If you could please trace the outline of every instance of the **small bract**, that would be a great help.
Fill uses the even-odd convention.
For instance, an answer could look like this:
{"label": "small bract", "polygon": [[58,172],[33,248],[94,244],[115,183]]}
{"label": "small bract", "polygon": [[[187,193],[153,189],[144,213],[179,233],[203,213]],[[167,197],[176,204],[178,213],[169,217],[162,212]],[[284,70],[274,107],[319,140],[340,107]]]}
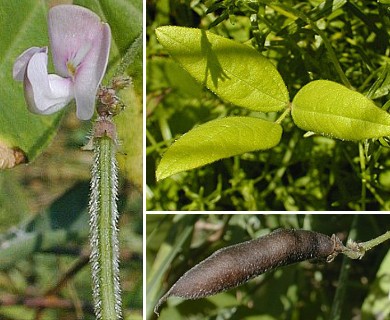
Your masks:
{"label": "small bract", "polygon": [[48,58],[48,47],[32,47],[23,52],[15,61],[13,71],[14,80],[23,81],[25,97],[28,108],[31,112],[44,115],[51,114],[58,111],[68,104],[72,99],[76,99],[77,117],[82,120],[88,120],[93,116],[97,90],[106,70],[111,42],[111,33],[109,25],[102,22],[96,14],[85,8],[74,5],[59,5],[50,9],[48,16],[48,25],[50,45],[56,74],[48,74],[47,66]]}

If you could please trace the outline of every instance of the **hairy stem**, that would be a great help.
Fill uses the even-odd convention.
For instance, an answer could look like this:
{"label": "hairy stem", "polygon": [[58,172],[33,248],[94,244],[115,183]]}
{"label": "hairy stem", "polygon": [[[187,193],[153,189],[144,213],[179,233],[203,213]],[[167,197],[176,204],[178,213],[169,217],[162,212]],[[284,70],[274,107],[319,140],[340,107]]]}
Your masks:
{"label": "hairy stem", "polygon": [[366,209],[366,201],[367,190],[366,185],[367,187],[367,181],[366,160],[363,148],[363,142],[359,142],[359,155],[361,174],[361,180],[362,184],[361,189],[361,199],[360,210],[365,211]]}
{"label": "hairy stem", "polygon": [[[116,148],[114,139],[105,134],[94,138],[94,161],[92,169],[90,208],[90,238],[92,249],[90,258],[92,268],[93,290],[95,312],[97,319],[106,320],[122,319],[122,309],[120,293],[119,276],[119,260],[118,231],[117,224],[118,218],[117,201],[117,165],[115,155]],[[95,127],[95,133],[99,123],[98,121]]]}
{"label": "hairy stem", "polygon": [[390,231],[387,231],[386,233],[373,239],[366,242],[360,243],[360,244],[366,252],[367,251],[380,244],[390,239]]}
{"label": "hairy stem", "polygon": [[370,250],[376,246],[390,239],[390,231],[387,231],[386,233],[371,240],[364,242],[359,243],[352,241],[348,241],[347,246],[343,248],[343,253],[347,256],[352,259],[360,259],[364,256],[366,252]]}
{"label": "hairy stem", "polygon": [[127,68],[133,64],[135,60],[137,54],[142,54],[143,35],[142,31],[128,49],[122,59],[119,65],[115,71],[113,79],[114,78],[126,74],[126,72]]}
{"label": "hairy stem", "polygon": [[[332,306],[329,319],[332,320],[341,320],[342,307],[346,298],[347,288],[348,281],[352,262],[346,255],[343,258],[342,265],[336,290]],[[350,229],[349,236],[351,238],[356,238],[357,234],[356,228],[359,216],[355,215]]]}

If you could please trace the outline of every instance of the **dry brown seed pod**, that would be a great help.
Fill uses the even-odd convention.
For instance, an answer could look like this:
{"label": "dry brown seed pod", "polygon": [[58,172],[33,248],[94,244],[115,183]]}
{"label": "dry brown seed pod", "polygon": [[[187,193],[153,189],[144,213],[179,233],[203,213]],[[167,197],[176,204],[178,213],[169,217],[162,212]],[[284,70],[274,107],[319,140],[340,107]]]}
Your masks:
{"label": "dry brown seed pod", "polygon": [[302,230],[279,229],[265,236],[255,239],[220,249],[185,273],[158,302],[154,310],[157,315],[160,306],[172,295],[186,299],[196,299],[216,294],[237,286],[267,271],[283,266],[306,260],[315,259],[331,262],[337,254],[341,252],[343,247],[342,243],[336,235],[329,236],[312,231]]}

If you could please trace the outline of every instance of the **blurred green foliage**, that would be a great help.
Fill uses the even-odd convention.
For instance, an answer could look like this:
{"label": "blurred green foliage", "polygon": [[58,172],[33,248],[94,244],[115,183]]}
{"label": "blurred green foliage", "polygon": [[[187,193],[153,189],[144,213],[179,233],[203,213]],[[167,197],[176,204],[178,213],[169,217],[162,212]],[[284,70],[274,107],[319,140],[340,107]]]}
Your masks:
{"label": "blurred green foliage", "polygon": [[[307,261],[279,268],[261,275],[238,287],[216,295],[196,300],[187,300],[171,297],[161,307],[159,320],[192,319],[272,320],[297,319],[337,319],[330,316],[339,305],[339,319],[351,319],[374,320],[379,315],[385,319],[390,315],[388,292],[390,288],[390,278],[389,269],[385,269],[388,264],[390,245],[386,242],[366,253],[362,260],[350,260],[339,254],[332,263],[316,263]],[[356,234],[355,241],[368,241],[386,232],[390,224],[390,215],[370,215],[366,214],[352,215],[317,214],[272,214],[268,215],[252,214],[180,214],[172,215],[146,214],[146,268],[147,274],[146,309],[147,319],[156,319],[153,309],[158,300],[185,272],[220,248],[260,237],[278,228],[290,228],[312,230],[329,235],[336,234],[345,243],[352,231]],[[349,278],[342,283],[339,278],[341,270],[344,266],[343,259],[350,261]],[[335,302],[335,295],[341,288],[345,289],[345,296]]]}
{"label": "blurred green foliage", "polygon": [[146,160],[147,210],[386,210],[390,207],[389,150],[377,142],[354,143],[335,140],[319,136],[303,138],[304,132],[296,127],[289,117],[283,121],[284,132],[281,143],[270,151],[248,153],[223,160],[205,167],[178,174],[157,183],[155,177],[156,167],[167,148],[173,141],[195,126],[220,117],[235,115],[254,116],[273,121],[279,116],[275,113],[265,114],[242,109],[222,101],[195,81],[177,65],[157,41],[154,31],[160,25],[175,25],[202,28],[242,43],[250,44],[274,63],[283,77],[292,99],[300,88],[311,80],[328,79],[345,84],[350,83],[359,92],[371,95],[370,88],[376,87],[373,97],[378,106],[387,107],[386,103],[389,99],[390,79],[388,70],[390,13],[389,4],[385,2],[363,1],[298,1],[294,0],[279,2],[266,0],[180,1],[147,1],[147,139]]}
{"label": "blurred green foliage", "polygon": [[[91,286],[88,259],[89,246],[88,237],[89,228],[88,221],[88,203],[89,185],[88,180],[76,179],[66,193],[35,215],[19,212],[16,207],[3,212],[2,218],[10,217],[10,227],[0,235],[0,318],[20,320],[38,319],[95,319],[93,311]],[[121,194],[119,209],[121,213],[120,224],[121,281],[123,291],[123,302],[125,310],[125,319],[142,319],[142,211],[139,195],[131,191],[126,182],[122,181],[120,190]],[[28,185],[22,190],[20,185],[15,186],[8,198],[26,207],[31,206],[31,181],[27,181]],[[19,191],[27,196],[17,199],[13,191]],[[41,186],[41,192],[48,194],[50,189],[44,190],[49,186]],[[10,180],[16,182],[18,177],[14,175]],[[12,218],[13,212],[21,215]],[[20,220],[19,224],[14,220]],[[4,231],[6,226],[2,224]],[[28,174],[25,178],[30,179]]]}

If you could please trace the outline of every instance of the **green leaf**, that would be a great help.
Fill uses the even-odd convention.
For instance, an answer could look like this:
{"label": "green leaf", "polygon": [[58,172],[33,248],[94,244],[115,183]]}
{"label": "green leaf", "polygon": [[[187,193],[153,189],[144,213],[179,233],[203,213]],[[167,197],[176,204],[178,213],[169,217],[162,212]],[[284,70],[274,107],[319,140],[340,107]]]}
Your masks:
{"label": "green leaf", "polygon": [[349,89],[340,84],[331,81],[323,80],[318,80],[309,83],[301,89],[293,99],[292,108],[292,116],[296,125],[302,129],[332,137],[347,140],[360,140],[374,138],[378,138],[390,135],[390,114],[379,108],[369,99],[357,92]]}
{"label": "green leaf", "polygon": [[138,96],[132,88],[128,88],[121,92],[121,97],[127,106],[125,110],[115,117],[115,123],[117,126],[117,131],[120,142],[119,151],[118,155],[117,155],[119,167],[129,180],[141,190],[142,190],[142,186],[143,172],[142,168],[143,160],[143,135],[142,98]]}
{"label": "green leaf", "polygon": [[193,129],[184,135],[170,147],[164,155],[157,169],[156,176],[158,181],[176,173],[202,166],[218,160],[247,152],[269,149],[277,145],[281,139],[282,127],[278,124],[260,119],[247,117],[231,117],[214,120]]}
{"label": "green leaf", "polygon": [[0,234],[0,270],[7,270],[18,261],[24,259],[35,252],[40,252],[62,247],[73,241],[87,238],[88,232],[88,218],[87,211],[89,187],[88,183],[81,183],[76,185],[64,195],[53,203],[47,211],[35,216],[32,220],[20,224],[17,228],[12,228],[7,234]]}
{"label": "green leaf", "polygon": [[278,111],[284,108],[289,100],[288,92],[283,80],[274,65],[263,56],[251,47],[199,29],[169,26],[156,28],[156,34],[159,41],[178,62],[198,81],[206,86],[220,97],[236,105],[250,109],[265,112]]}
{"label": "green leaf", "polygon": [[[142,78],[142,34],[141,37],[134,41],[128,53],[132,53],[131,55],[132,59],[129,59],[129,65],[127,73],[132,79],[132,85],[119,93],[122,100],[126,107],[114,120],[117,126],[118,132],[118,136],[121,142],[120,151],[118,158],[119,166],[129,180],[138,187],[139,190],[142,190],[142,186],[143,172],[142,168],[143,160],[143,133]],[[124,57],[130,57],[126,53]],[[132,123],[131,127],[128,123]]]}
{"label": "green leaf", "polygon": [[[113,38],[115,45],[119,50],[122,56],[127,50],[139,35],[142,31],[143,21],[143,2],[140,0],[99,0],[98,2],[104,13],[104,16],[111,27]],[[89,0],[85,1],[90,3],[93,1]]]}

